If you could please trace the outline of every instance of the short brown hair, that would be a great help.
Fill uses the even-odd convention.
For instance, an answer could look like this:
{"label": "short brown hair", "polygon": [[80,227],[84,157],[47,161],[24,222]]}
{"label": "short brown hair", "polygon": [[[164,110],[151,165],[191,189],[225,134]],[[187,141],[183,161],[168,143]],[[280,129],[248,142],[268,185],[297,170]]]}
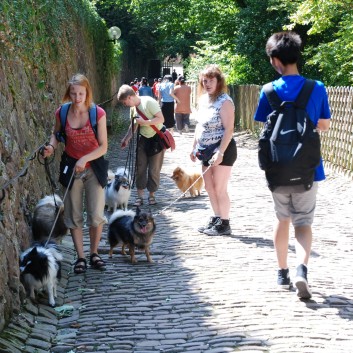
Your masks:
{"label": "short brown hair", "polygon": [[200,95],[205,92],[204,91],[203,82],[202,82],[204,77],[211,78],[216,78],[217,80],[217,85],[215,93],[211,96],[211,100],[214,101],[220,94],[228,92],[227,91],[227,87],[224,75],[218,66],[219,65],[211,64],[209,65],[208,65],[201,71],[199,75],[198,90],[198,94]]}
{"label": "short brown hair", "polygon": [[136,94],[133,88],[132,89],[130,85],[124,84],[119,89],[117,96],[118,101],[121,102],[123,101],[130,96],[135,96]]}
{"label": "short brown hair", "polygon": [[91,86],[86,76],[82,74],[78,73],[73,76],[72,77],[68,83],[65,94],[64,95],[62,101],[65,102],[71,101],[70,92],[70,87],[73,85],[77,85],[82,86],[86,88],[86,96],[85,107],[90,108],[92,104],[93,100],[93,95]]}

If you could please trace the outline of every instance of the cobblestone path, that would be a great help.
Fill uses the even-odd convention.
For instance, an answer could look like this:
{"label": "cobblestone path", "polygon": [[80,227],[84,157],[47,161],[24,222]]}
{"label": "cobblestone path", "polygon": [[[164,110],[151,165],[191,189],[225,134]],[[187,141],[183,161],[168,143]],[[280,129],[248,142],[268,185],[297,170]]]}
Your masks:
{"label": "cobblestone path", "polygon": [[[29,326],[37,335],[28,336],[21,352],[36,352],[173,353],[284,352],[353,352],[353,333],[352,236],[353,182],[342,176],[330,171],[326,181],[320,184],[314,230],[313,252],[309,267],[309,282],[314,293],[310,301],[299,301],[294,291],[280,291],[276,286],[276,262],[272,239],[274,216],[271,196],[266,186],[263,172],[258,169],[256,143],[248,134],[237,134],[238,148],[238,159],[234,167],[229,189],[232,202],[231,216],[232,236],[211,237],[198,233],[195,228],[206,221],[210,215],[208,199],[205,192],[198,198],[185,197],[174,203],[162,213],[158,212],[172,203],[181,194],[169,177],[176,166],[198,169],[188,158],[192,141],[192,133],[175,136],[177,148],[174,152],[166,152],[160,188],[156,195],[158,203],[151,211],[156,215],[157,231],[151,249],[154,264],[147,263],[144,253],[137,252],[138,265],[131,265],[128,256],[121,256],[118,248],[112,259],[108,259],[108,248],[105,229],[100,248],[107,265],[105,273],[90,269],[83,275],[74,275],[71,270],[74,254],[71,239],[67,236],[62,245],[65,258],[64,268],[65,274],[58,305],[66,305],[69,311],[61,313],[62,318],[54,319],[55,310],[40,305],[36,316],[37,306],[27,306]],[[109,158],[112,169],[126,164],[117,139],[110,143]],[[290,244],[289,264],[292,277],[296,266],[292,232]],[[54,322],[55,329],[51,330],[50,321]],[[135,197],[134,189],[131,202]]]}

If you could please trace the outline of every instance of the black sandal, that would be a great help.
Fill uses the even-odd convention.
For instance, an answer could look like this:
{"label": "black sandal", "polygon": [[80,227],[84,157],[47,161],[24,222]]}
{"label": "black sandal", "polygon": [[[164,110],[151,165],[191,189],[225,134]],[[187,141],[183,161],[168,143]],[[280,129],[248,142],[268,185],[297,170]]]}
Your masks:
{"label": "black sandal", "polygon": [[[106,264],[102,259],[97,253],[92,253],[90,256],[90,266],[94,268],[95,269],[101,270],[105,270]],[[96,258],[96,260],[92,260],[95,258]]]}
{"label": "black sandal", "polygon": [[81,274],[86,272],[87,268],[87,262],[85,258],[78,258],[74,264],[74,273],[77,274]]}

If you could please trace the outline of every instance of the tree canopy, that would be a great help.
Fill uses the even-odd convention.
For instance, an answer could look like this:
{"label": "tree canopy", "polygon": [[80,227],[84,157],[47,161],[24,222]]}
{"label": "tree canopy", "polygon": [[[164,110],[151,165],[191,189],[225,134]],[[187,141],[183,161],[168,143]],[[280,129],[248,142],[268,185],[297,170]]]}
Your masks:
{"label": "tree canopy", "polygon": [[274,78],[276,74],[270,65],[264,49],[267,38],[274,32],[289,29],[298,32],[302,37],[304,48],[301,69],[304,74],[323,81],[329,85],[350,85],[353,80],[353,47],[353,0],[210,0],[96,0],[95,3],[99,12],[109,25],[116,25],[122,28],[122,36],[129,45],[144,55],[161,58],[182,56],[189,76],[195,76],[198,69],[206,63],[219,63],[227,74],[228,82],[261,84]]}

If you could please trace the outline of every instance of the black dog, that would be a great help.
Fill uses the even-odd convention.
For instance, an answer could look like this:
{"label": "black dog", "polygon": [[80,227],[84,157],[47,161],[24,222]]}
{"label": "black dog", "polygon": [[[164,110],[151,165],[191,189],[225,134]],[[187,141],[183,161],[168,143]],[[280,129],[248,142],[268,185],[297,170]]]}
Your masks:
{"label": "black dog", "polygon": [[35,300],[35,290],[46,289],[47,293],[48,293],[49,305],[53,307],[55,306],[55,302],[57,282],[61,277],[61,262],[63,257],[55,244],[50,243],[46,246],[39,244],[35,244],[20,255],[20,265],[21,279],[30,298]]}
{"label": "black dog", "polygon": [[43,242],[47,240],[51,230],[53,226],[58,212],[59,212],[58,218],[53,231],[51,239],[53,239],[56,241],[60,241],[62,237],[68,233],[68,229],[64,223],[64,204],[62,200],[57,194],[51,196],[47,196],[41,199],[37,204],[34,210],[32,228],[32,234],[33,240],[39,242]]}
{"label": "black dog", "polygon": [[150,255],[149,248],[152,242],[156,227],[154,219],[151,213],[143,212],[137,207],[136,213],[131,210],[127,211],[119,210],[113,213],[109,221],[108,239],[110,246],[109,256],[112,257],[114,247],[120,243],[122,243],[122,254],[125,255],[125,246],[127,245],[129,249],[129,255],[130,253],[132,263],[137,263],[135,255],[135,247],[144,250],[147,258],[148,262],[152,263],[153,261]]}

